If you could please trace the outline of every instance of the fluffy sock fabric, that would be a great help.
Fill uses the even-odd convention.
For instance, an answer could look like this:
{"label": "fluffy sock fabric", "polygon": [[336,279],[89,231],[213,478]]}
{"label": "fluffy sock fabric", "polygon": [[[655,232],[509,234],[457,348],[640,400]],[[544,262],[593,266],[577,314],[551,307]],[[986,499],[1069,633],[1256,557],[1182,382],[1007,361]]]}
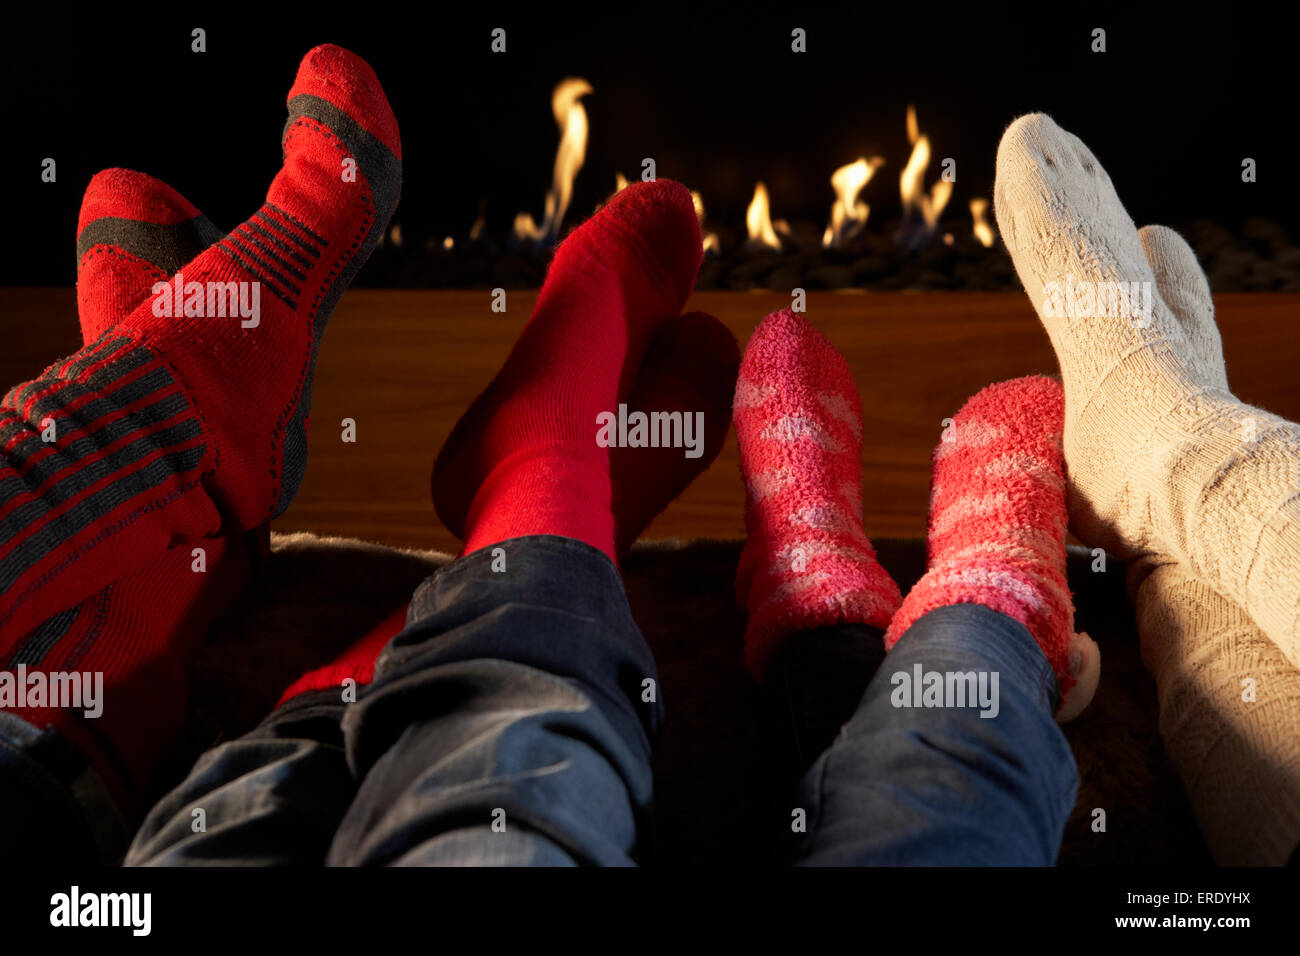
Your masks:
{"label": "fluffy sock fabric", "polygon": [[625,398],[659,322],[679,313],[693,286],[702,255],[700,233],[689,191],[675,182],[660,180],[627,187],[559,246],[531,318],[498,375],[455,426],[438,457],[432,477],[433,502],[445,525],[465,542],[464,554],[518,535],[549,534],[575,538],[615,557],[615,536],[612,503],[610,449],[597,443],[598,415],[615,412]]}
{"label": "fluffy sock fabric", "polygon": [[1242,607],[1295,665],[1300,663],[1300,506],[1300,427],[1235,399],[1220,378],[1208,373],[1156,280],[1137,231],[1103,168],[1083,143],[1041,113],[1019,118],[1004,134],[998,151],[995,196],[998,223],[1021,279],[1051,339],[1060,364],[1066,397],[1064,448],[1069,475],[1071,524],[1079,538],[1128,558],[1149,557],[1157,563],[1175,563]]}
{"label": "fluffy sock fabric", "polygon": [[[86,718],[83,709],[45,706],[5,707],[37,727],[53,726],[82,750],[123,809],[129,813],[147,790],[152,771],[177,740],[186,715],[188,683],[184,669],[190,653],[205,636],[219,612],[242,591],[250,575],[250,542],[243,538],[203,541],[197,554],[191,547],[174,547],[148,566],[125,576],[75,607],[58,614],[19,641],[10,655],[0,660],[6,670],[44,673],[102,673],[102,717]],[[109,169],[93,177],[83,198],[78,233],[78,313],[84,340],[88,342],[108,331],[148,298],[154,282],[164,281],[221,235],[188,201],[165,183],[131,170]]]}
{"label": "fluffy sock fabric", "polygon": [[[1157,686],[1161,735],[1216,862],[1222,865],[1281,865],[1292,859],[1300,845],[1300,674],[1241,607],[1177,566],[1146,558],[1130,566],[1143,659]],[[1228,384],[1209,286],[1192,250],[1173,230],[1149,225],[1138,232],[1162,297],[1179,322],[1190,343],[1199,374],[1226,392]]]}
{"label": "fluffy sock fabric", "polygon": [[823,334],[789,309],[770,314],[753,333],[742,359],[733,408],[746,494],[746,540],[736,581],[738,601],[749,610],[744,656],[752,673],[762,680],[775,652],[790,635],[830,624],[857,623],[885,627],[900,604],[899,587],[881,566],[863,529],[861,479],[862,423],[860,399],[847,362]]}
{"label": "fluffy sock fabric", "polygon": [[910,591],[885,634],[886,648],[892,648],[917,619],[937,608],[962,603],[980,604],[1023,623],[1043,650],[1056,675],[1062,698],[1058,720],[1074,718],[1091,700],[1099,676],[1100,658],[1095,644],[1085,635],[1073,636],[1073,605],[1065,575],[1066,510],[1061,445],[1063,398],[1059,383],[1038,375],[988,386],[969,400],[953,420],[934,453],[929,523],[927,572]]}
{"label": "fluffy sock fabric", "polygon": [[[287,507],[303,475],[312,372],[325,321],[390,220],[400,186],[400,147],[395,120],[373,71],[363,61],[339,47],[324,46],[307,53],[289,96],[289,119],[283,135],[284,165],[270,187],[266,203],[251,219],[186,265],[180,315],[166,316],[168,292],[159,292],[92,345],[5,396],[0,412],[0,653],[33,627],[183,542],[255,528]],[[254,317],[213,317],[215,299],[225,304],[231,288],[261,302]]]}

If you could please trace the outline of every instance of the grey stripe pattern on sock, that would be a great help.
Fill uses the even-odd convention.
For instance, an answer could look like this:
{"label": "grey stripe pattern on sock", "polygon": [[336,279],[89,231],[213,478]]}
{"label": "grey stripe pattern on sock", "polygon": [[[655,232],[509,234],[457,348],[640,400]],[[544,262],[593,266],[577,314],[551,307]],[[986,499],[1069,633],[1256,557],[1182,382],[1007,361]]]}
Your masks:
{"label": "grey stripe pattern on sock", "polygon": [[79,265],[90,250],[99,245],[114,246],[153,265],[166,274],[173,275],[205,249],[223,237],[221,231],[203,215],[177,223],[168,225],[151,223],[117,217],[105,217],[92,221],[81,231],[77,241],[77,258]]}
{"label": "grey stripe pattern on sock", "polygon": [[[326,100],[309,94],[300,94],[290,100],[284,134],[288,134],[300,119],[307,118],[323,125],[335,134],[357,162],[358,168],[373,192],[374,218],[360,241],[360,245],[312,304],[315,314],[314,345],[302,396],[286,429],[284,453],[284,477],[274,515],[283,514],[299,488],[305,470],[307,454],[306,424],[310,411],[315,365],[325,325],[342,295],[377,246],[396,208],[401,188],[401,162],[391,150],[344,112]],[[310,238],[318,240],[323,248],[325,240],[281,210],[273,209]]]}

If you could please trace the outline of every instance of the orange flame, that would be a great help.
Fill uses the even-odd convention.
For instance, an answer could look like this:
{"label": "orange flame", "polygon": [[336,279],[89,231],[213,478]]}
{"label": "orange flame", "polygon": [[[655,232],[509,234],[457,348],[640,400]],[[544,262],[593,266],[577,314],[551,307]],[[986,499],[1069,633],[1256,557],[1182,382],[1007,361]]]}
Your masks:
{"label": "orange flame", "polygon": [[976,237],[983,246],[988,248],[993,246],[995,239],[994,231],[986,218],[989,203],[986,198],[972,198],[970,202],[970,209],[974,222],[973,232]]}
{"label": "orange flame", "polygon": [[870,160],[861,158],[836,170],[831,177],[831,183],[837,195],[831,211],[831,219],[823,236],[823,247],[837,247],[855,236],[865,224],[871,208],[857,199],[859,193],[872,177],[876,169],[885,164],[881,157],[874,157]]}
{"label": "orange flame", "polygon": [[779,251],[783,247],[774,230],[770,214],[770,205],[767,190],[763,182],[759,180],[756,184],[754,195],[747,210],[748,247]]}
{"label": "orange flame", "polygon": [[702,230],[702,246],[705,253],[720,254],[720,245],[716,233],[704,230],[705,218],[705,210],[701,194],[697,191],[692,190],[691,194],[696,215]]}
{"label": "orange flame", "polygon": [[924,180],[930,159],[930,145],[927,137],[920,133],[914,107],[909,106],[907,117],[908,136],[914,146],[909,160],[900,177],[900,193],[905,215],[914,211],[919,213],[928,228],[934,229],[952,194],[953,183],[942,179],[933,184],[928,195],[924,189]]}
{"label": "orange flame", "polygon": [[557,85],[552,96],[552,109],[561,137],[554,164],[552,189],[546,194],[544,222],[538,227],[529,213],[517,214],[514,225],[514,234],[517,238],[552,241],[557,238],[571,199],[574,179],[584,163],[588,132],[587,115],[579,100],[594,91],[588,82],[580,78],[567,78]]}

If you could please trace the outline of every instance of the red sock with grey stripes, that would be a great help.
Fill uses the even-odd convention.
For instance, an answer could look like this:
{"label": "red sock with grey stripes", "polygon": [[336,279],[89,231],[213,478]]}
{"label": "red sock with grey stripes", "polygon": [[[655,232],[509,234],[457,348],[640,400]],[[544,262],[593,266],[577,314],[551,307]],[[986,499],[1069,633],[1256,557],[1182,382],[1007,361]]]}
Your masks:
{"label": "red sock with grey stripes", "polygon": [[167,281],[224,234],[180,193],[162,181],[133,170],[114,168],[95,174],[84,194],[77,225],[77,283],[78,313],[84,345],[93,342],[136,310],[149,296],[154,283]]}
{"label": "red sock with grey stripes", "polygon": [[200,255],[123,321],[81,352],[51,367],[40,379],[12,389],[0,405],[0,654],[36,626],[181,543],[254,529],[287,508],[304,474],[312,373],[324,326],[340,295],[372,251],[395,209],[400,183],[400,146],[395,119],[373,71],[358,57],[338,47],[324,45],[305,56],[288,99],[290,117],[283,134],[284,165],[254,216]]}
{"label": "red sock with grey stripes", "polygon": [[885,646],[891,649],[920,617],[941,607],[967,603],[982,605],[1022,623],[1043,651],[1056,676],[1062,699],[1056,719],[1066,721],[1081,712],[1095,692],[1100,666],[1099,650],[1087,634],[1073,634],[1073,604],[1066,577],[1066,535],[1067,519],[1062,441],[1065,399],[1059,382],[1040,375],[990,385],[971,398],[953,419],[933,455],[927,572],[912,588],[885,634]]}
{"label": "red sock with grey stripes", "polygon": [[749,609],[744,653],[751,672],[761,680],[776,651],[799,632],[840,623],[867,624],[884,629],[900,603],[899,588],[880,564],[863,528],[861,480],[862,422],[860,399],[848,364],[825,336],[799,315],[786,309],[769,315],[753,333],[742,358],[733,409],[746,495],[746,540],[736,581],[738,600]]}
{"label": "red sock with grey stripes", "polygon": [[[9,655],[0,657],[0,668],[14,673],[20,664],[30,673],[98,673],[103,675],[103,695],[115,703],[91,719],[81,709],[44,706],[13,707],[11,711],[37,727],[52,726],[85,754],[124,811],[134,807],[147,790],[152,771],[177,742],[186,713],[188,688],[185,664],[220,612],[240,594],[250,575],[250,548],[262,550],[267,535],[264,527],[252,537],[218,538],[172,549],[146,567],[123,577],[72,609],[60,612],[20,640]],[[91,342],[113,327],[149,297],[153,283],[166,280],[223,235],[196,208],[165,183],[131,170],[109,169],[93,177],[84,195],[78,227],[78,312],[84,341]]]}

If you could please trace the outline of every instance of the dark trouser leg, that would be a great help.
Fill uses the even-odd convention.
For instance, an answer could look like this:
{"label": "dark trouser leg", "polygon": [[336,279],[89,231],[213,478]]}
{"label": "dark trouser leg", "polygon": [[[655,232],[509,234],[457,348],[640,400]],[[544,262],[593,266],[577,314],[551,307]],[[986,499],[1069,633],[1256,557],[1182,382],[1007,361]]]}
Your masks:
{"label": "dark trouser leg", "polygon": [[[1055,678],[1045,657],[1025,628],[1014,620],[977,604],[942,607],[919,619],[892,650],[870,684],[855,715],[805,778],[798,804],[806,810],[808,831],[802,847],[802,863],[815,865],[962,864],[1050,865],[1055,862],[1066,820],[1074,802],[1079,778],[1070,749],[1053,717],[1059,698]],[[985,679],[986,705],[930,706],[912,696],[918,664],[922,673],[971,674]]]}
{"label": "dark trouser leg", "polygon": [[661,720],[660,687],[651,653],[631,617],[618,571],[605,555],[575,540],[548,535],[509,540],[462,558],[435,574],[415,593],[406,628],[381,654],[374,682],[344,717],[348,760],[361,787],[328,853],[331,864],[628,864],[642,857],[652,796],[651,745]]}
{"label": "dark trouser leg", "polygon": [[5,822],[2,840],[6,855],[15,860],[50,859],[77,865],[99,865],[116,863],[120,859],[127,840],[126,829],[107,790],[81,754],[52,730],[42,731],[10,713],[0,711],[0,818]]}
{"label": "dark trouser leg", "polygon": [[355,793],[355,783],[347,767],[341,724],[345,707],[339,689],[310,692],[288,701],[248,734],[205,752],[183,783],[157,803],[136,835],[125,861],[129,865],[322,865],[332,837]]}

